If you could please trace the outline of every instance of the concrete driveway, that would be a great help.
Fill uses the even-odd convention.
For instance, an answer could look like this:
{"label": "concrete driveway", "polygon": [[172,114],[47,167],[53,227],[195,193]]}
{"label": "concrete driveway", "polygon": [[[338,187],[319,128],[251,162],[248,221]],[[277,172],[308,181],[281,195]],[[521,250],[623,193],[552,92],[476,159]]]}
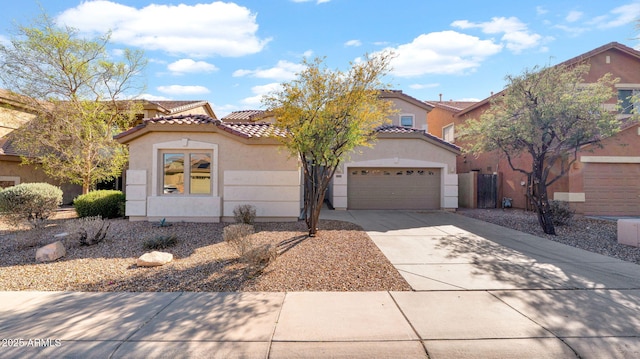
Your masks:
{"label": "concrete driveway", "polygon": [[[582,358],[640,357],[640,266],[456,214],[439,211],[428,212],[402,211],[323,211],[323,218],[351,221],[361,226],[414,289],[415,293],[391,293],[422,338],[430,354],[456,352],[456,348],[465,353],[489,353],[506,340],[513,340],[509,345],[542,345],[558,344],[557,339]],[[560,354],[550,349],[548,353]]]}

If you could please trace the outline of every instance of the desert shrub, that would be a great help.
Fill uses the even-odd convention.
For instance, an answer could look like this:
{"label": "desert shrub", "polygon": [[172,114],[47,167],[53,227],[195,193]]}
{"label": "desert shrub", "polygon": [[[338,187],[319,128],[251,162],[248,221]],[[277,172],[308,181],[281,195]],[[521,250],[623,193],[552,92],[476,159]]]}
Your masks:
{"label": "desert shrub", "polygon": [[254,226],[243,223],[226,226],[223,231],[223,237],[226,243],[228,243],[238,257],[240,261],[249,264],[249,270],[256,274],[260,273],[269,263],[276,259],[277,255],[277,248],[271,244],[267,243],[259,243],[256,237]]}
{"label": "desert shrub", "polygon": [[99,216],[103,218],[113,218],[122,217],[124,213],[125,196],[121,191],[113,190],[98,190],[79,196],[74,200],[73,205],[79,217],[94,217]]}
{"label": "desert shrub", "polygon": [[246,262],[255,267],[263,268],[267,266],[270,262],[274,261],[277,257],[277,247],[270,244],[263,244],[252,247],[241,259]]}
{"label": "desert shrub", "polygon": [[552,220],[554,224],[560,226],[565,225],[569,225],[575,213],[575,211],[570,208],[568,203],[564,201],[559,201],[553,200],[549,202],[552,216]]}
{"label": "desert shrub", "polygon": [[170,235],[159,235],[149,239],[143,242],[143,247],[148,250],[153,250],[164,249],[175,246],[178,242],[177,237],[174,233]]}
{"label": "desert shrub", "polygon": [[0,211],[11,223],[16,225],[26,220],[30,223],[32,227],[37,228],[44,225],[49,217],[53,214],[62,202],[63,193],[60,188],[47,183],[23,183],[0,191]]}
{"label": "desert shrub", "polygon": [[225,242],[229,244],[234,251],[239,257],[243,257],[246,253],[254,247],[252,236],[255,232],[254,226],[249,224],[240,223],[227,226],[223,230],[223,238]]}
{"label": "desert shrub", "polygon": [[252,224],[254,223],[256,216],[256,208],[251,205],[246,204],[240,205],[235,207],[233,211],[235,220],[237,223]]}
{"label": "desert shrub", "polygon": [[93,245],[101,242],[105,239],[111,223],[98,216],[93,217],[85,217],[72,220],[65,223],[66,230],[69,234],[69,238],[73,240],[77,240],[80,245]]}

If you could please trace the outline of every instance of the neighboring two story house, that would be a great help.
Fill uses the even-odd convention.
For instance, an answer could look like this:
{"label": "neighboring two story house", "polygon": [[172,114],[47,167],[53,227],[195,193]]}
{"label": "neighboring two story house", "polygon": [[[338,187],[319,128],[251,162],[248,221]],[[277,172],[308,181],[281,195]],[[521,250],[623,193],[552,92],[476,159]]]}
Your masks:
{"label": "neighboring two story house", "polygon": [[[572,167],[569,174],[549,188],[549,194],[552,199],[566,201],[579,213],[590,215],[640,215],[640,133],[640,129],[637,124],[629,123],[622,127],[620,133],[603,141],[603,149],[592,146],[586,146],[578,153],[578,161]],[[640,92],[640,52],[617,42],[613,42],[561,63],[568,66],[584,62],[590,63],[590,70],[585,79],[586,82],[594,82],[605,74],[610,73],[621,80],[615,86],[618,96],[610,99],[604,106],[616,112],[618,100],[622,105],[622,112],[618,115],[621,119],[630,118],[632,109],[637,106],[630,101],[630,95]],[[525,175],[511,170],[506,160],[496,152],[479,155],[461,155],[456,162],[462,189],[468,188],[467,180],[473,178],[472,174],[498,174],[497,202],[499,206],[503,197],[511,197],[513,206],[519,208],[527,208],[529,204],[525,194],[530,181]],[[445,132],[445,126],[461,126],[467,119],[478,118],[489,106],[492,98],[501,94],[498,93],[479,102],[454,113],[449,124],[434,122],[429,117],[429,128],[435,134]],[[478,190],[462,190],[460,194],[460,206],[476,207]],[[453,142],[463,147],[457,140]],[[528,161],[525,157],[519,161]]]}

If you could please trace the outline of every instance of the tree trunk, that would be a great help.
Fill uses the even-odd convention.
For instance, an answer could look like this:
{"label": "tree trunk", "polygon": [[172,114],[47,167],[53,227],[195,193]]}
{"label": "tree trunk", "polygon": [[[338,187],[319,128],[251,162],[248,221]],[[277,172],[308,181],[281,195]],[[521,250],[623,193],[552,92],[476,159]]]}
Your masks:
{"label": "tree trunk", "polygon": [[555,228],[553,222],[553,217],[551,212],[550,205],[548,200],[547,187],[543,181],[538,178],[534,178],[535,188],[536,192],[532,196],[534,204],[536,208],[539,223],[545,234],[556,235]]}
{"label": "tree trunk", "polygon": [[304,197],[305,201],[304,206],[305,221],[308,228],[310,237],[315,237],[317,233],[320,213],[324,202],[324,198],[330,178],[331,177],[327,174],[332,172],[321,166],[316,166],[309,164],[305,170],[305,182]]}

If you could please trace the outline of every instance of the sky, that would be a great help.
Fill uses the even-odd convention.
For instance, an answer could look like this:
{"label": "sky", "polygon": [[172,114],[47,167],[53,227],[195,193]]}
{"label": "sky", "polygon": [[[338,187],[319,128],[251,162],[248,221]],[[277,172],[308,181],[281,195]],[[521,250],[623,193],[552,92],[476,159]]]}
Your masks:
{"label": "sky", "polygon": [[147,87],[141,97],[151,100],[208,100],[219,118],[238,110],[262,109],[261,96],[277,89],[281,83],[291,81],[302,68],[302,59],[322,58],[329,69],[348,71],[350,63],[360,61],[364,56],[391,50],[394,54],[391,70],[384,80],[394,88],[420,100],[481,100],[504,88],[505,76],[519,74],[536,66],[553,65],[614,41],[640,50],[640,32],[637,27],[640,16],[640,0],[586,1],[582,0],[488,1],[458,0],[454,2],[423,0],[237,0],[233,1],[147,0],[76,1],[67,0],[5,1],[0,18],[0,42],[7,45],[17,25],[30,25],[44,11],[60,25],[71,26],[89,38],[111,31],[110,55],[117,61],[124,48],[144,50],[148,63],[142,78]]}

